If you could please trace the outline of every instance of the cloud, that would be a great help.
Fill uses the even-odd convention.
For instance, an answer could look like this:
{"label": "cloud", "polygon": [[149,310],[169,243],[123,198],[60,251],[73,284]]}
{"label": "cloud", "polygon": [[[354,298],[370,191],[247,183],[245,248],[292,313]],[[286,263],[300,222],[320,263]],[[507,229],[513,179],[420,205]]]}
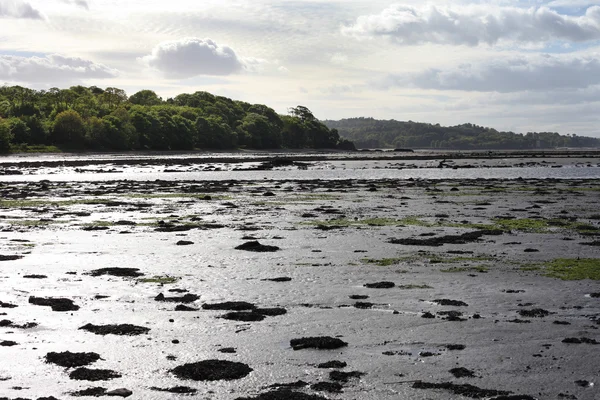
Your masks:
{"label": "cloud", "polygon": [[40,83],[55,85],[65,83],[76,82],[87,79],[95,79],[112,78],[118,76],[118,71],[110,68],[104,65],[80,58],[63,56],[58,54],[52,54],[44,57],[28,57],[0,55],[0,80],[17,82]]}
{"label": "cloud", "polygon": [[523,55],[510,57],[499,57],[492,61],[474,64],[463,64],[445,69],[430,68],[422,72],[400,75],[392,74],[379,83],[379,87],[400,86],[410,86],[424,89],[469,91],[482,92],[500,92],[504,93],[524,91],[541,91],[571,89],[581,89],[600,84],[600,59],[594,55],[579,56],[567,55]]}
{"label": "cloud", "polygon": [[582,42],[600,39],[600,6],[589,7],[583,16],[564,15],[547,7],[527,8],[469,5],[436,6],[432,5],[417,7],[399,4],[388,7],[378,14],[360,16],[353,25],[342,27],[342,34],[359,38],[387,37],[397,44],[412,45],[428,43],[475,46],[482,44],[493,45],[502,41],[529,43],[547,42],[553,40]]}
{"label": "cloud", "polygon": [[73,4],[73,5],[89,10],[89,6],[87,1],[85,0],[62,0],[63,3]]}
{"label": "cloud", "polygon": [[34,8],[28,3],[20,0],[2,0],[0,3],[0,18],[4,17],[24,19],[43,19],[43,18],[40,12]]}
{"label": "cloud", "polygon": [[200,75],[231,75],[247,69],[255,69],[262,61],[258,59],[249,59],[245,60],[239,57],[233,49],[227,46],[220,45],[210,39],[186,38],[180,40],[163,42],[154,47],[151,54],[138,59],[148,66],[161,72],[168,78],[188,78]]}

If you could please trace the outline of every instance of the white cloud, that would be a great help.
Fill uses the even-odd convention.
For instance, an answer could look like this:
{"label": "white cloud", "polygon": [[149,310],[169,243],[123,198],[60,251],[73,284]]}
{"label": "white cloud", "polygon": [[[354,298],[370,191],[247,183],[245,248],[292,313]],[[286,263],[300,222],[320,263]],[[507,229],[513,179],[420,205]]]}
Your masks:
{"label": "white cloud", "polygon": [[380,87],[391,86],[411,86],[424,89],[492,92],[545,91],[563,89],[578,89],[600,84],[600,59],[595,55],[568,55],[524,55],[508,57],[499,57],[493,61],[469,64],[464,64],[444,69],[437,69],[433,68],[417,73],[399,75],[391,74],[384,81],[380,83]]}
{"label": "white cloud", "polygon": [[75,5],[76,6],[89,10],[89,6],[87,1],[85,0],[62,0],[62,2]]}
{"label": "white cloud", "polygon": [[43,19],[41,13],[36,9],[32,7],[29,3],[19,0],[0,0],[0,18],[5,17],[28,19]]}
{"label": "white cloud", "polygon": [[0,56],[0,80],[16,82],[26,82],[56,85],[78,82],[87,79],[94,79],[113,78],[118,75],[118,71],[110,68],[102,64],[98,64],[91,61],[80,58],[72,57],[68,57],[56,54],[52,54],[45,57]]}
{"label": "white cloud", "polygon": [[583,16],[564,15],[547,7],[527,8],[469,5],[436,6],[432,5],[417,7],[398,4],[387,8],[378,14],[360,16],[353,25],[342,27],[342,34],[359,38],[387,37],[397,44],[412,45],[427,43],[476,46],[480,44],[493,45],[501,41],[526,43],[545,42],[553,40],[580,42],[600,39],[600,6],[589,7]]}
{"label": "white cloud", "polygon": [[232,48],[218,44],[210,39],[187,38],[179,40],[162,42],[153,49],[151,54],[139,59],[148,66],[161,72],[168,78],[187,78],[202,75],[231,75],[242,71],[246,68],[254,68],[262,61],[257,59],[242,60]]}

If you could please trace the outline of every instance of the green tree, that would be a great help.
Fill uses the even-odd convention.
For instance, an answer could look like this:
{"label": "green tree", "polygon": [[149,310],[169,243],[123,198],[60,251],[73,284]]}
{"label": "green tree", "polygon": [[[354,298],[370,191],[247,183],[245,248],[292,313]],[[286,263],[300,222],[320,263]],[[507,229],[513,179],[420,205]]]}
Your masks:
{"label": "green tree", "polygon": [[51,138],[54,144],[65,145],[72,147],[80,147],[83,145],[85,138],[86,130],[84,122],[79,113],[73,110],[67,110],[60,113],[55,117],[52,132]]}
{"label": "green tree", "polygon": [[11,140],[12,138],[10,130],[10,126],[8,122],[4,119],[0,119],[0,152],[8,152],[10,149]]}
{"label": "green tree", "polygon": [[136,105],[151,106],[158,105],[162,104],[162,100],[154,91],[150,90],[142,90],[129,97],[129,102]]}

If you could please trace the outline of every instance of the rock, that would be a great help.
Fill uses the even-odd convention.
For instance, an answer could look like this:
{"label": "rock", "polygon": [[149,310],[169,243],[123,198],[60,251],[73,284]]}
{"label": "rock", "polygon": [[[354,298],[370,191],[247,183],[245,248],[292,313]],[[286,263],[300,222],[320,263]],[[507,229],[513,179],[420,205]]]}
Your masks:
{"label": "rock", "polygon": [[509,395],[511,393],[507,391],[483,389],[467,384],[454,384],[449,382],[441,383],[432,383],[420,381],[416,381],[411,388],[418,389],[441,389],[449,391],[457,395],[473,398],[485,398],[495,396]]}
{"label": "rock", "polygon": [[30,279],[45,279],[48,277],[45,275],[32,274],[30,275],[23,275],[23,278]]}
{"label": "rock", "polygon": [[117,389],[106,392],[106,396],[125,397],[123,398],[131,396],[133,393],[131,390],[123,388],[118,388],[120,389]]}
{"label": "rock", "polygon": [[92,352],[86,353],[85,352],[79,353],[72,353],[68,351],[60,353],[54,352],[50,352],[46,354],[45,358],[46,362],[58,365],[62,367],[69,368],[80,367],[89,365],[95,362],[100,359],[100,355],[96,353]]}
{"label": "rock", "polygon": [[265,319],[265,316],[251,311],[233,311],[235,312],[230,312],[223,315],[219,318],[238,321],[249,322],[261,321]]}
{"label": "rock", "polygon": [[19,255],[0,255],[0,261],[12,261],[21,259],[25,256]]}
{"label": "rock", "polygon": [[251,310],[257,308],[254,304],[246,302],[240,301],[227,301],[229,302],[215,303],[212,304],[206,303],[202,305],[202,309],[209,310],[219,310],[238,311]]}
{"label": "rock", "polygon": [[562,343],[579,344],[591,344],[596,345],[600,344],[599,342],[594,339],[591,339],[583,337],[581,338],[566,338],[562,340]]}
{"label": "rock", "polygon": [[195,243],[191,241],[181,240],[177,242],[176,241],[176,245],[181,246],[185,246],[192,245]]}
{"label": "rock", "polygon": [[73,300],[68,299],[64,298],[51,298],[53,297],[46,298],[42,298],[31,296],[28,301],[31,304],[42,306],[50,306],[53,311],[61,312],[70,311],[77,311],[80,307],[74,304]]}
{"label": "rock", "polygon": [[88,331],[98,335],[104,335],[111,334],[125,336],[141,335],[149,332],[150,328],[143,327],[130,324],[101,325],[87,324],[79,328],[79,329]]}
{"label": "rock", "polygon": [[106,388],[98,387],[94,387],[90,388],[74,392],[71,393],[71,396],[80,397],[88,396],[95,397],[105,396],[107,390]]}
{"label": "rock", "polygon": [[166,297],[161,293],[154,298],[155,301],[164,302],[172,302],[187,303],[191,303],[199,299],[201,297],[200,296],[193,294],[188,293],[182,296]]}
{"label": "rock", "polygon": [[15,308],[19,306],[13,304],[7,303],[0,301],[0,308]]}
{"label": "rock", "polygon": [[536,317],[538,318],[542,318],[547,316],[551,314],[549,311],[542,309],[538,308],[538,309],[523,310],[519,310],[518,313],[523,317],[532,318]]}
{"label": "rock", "polygon": [[94,270],[89,273],[90,275],[95,277],[100,276],[107,275],[121,277],[137,277],[145,275],[140,272],[138,268],[130,268],[112,267],[107,268],[103,268]]}
{"label": "rock", "polygon": [[193,363],[184,364],[175,368],[170,371],[180,379],[187,379],[197,381],[235,380],[243,378],[254,370],[247,365],[243,363],[212,359]]}
{"label": "rock", "polygon": [[432,301],[435,303],[444,306],[468,306],[468,304],[462,301],[457,300],[443,299],[437,299]]}
{"label": "rock", "polygon": [[0,346],[6,347],[10,347],[13,346],[18,345],[18,343],[13,341],[1,341],[0,344]]}
{"label": "rock", "polygon": [[290,344],[293,350],[298,350],[310,348],[317,349],[335,349],[347,346],[349,344],[339,339],[327,336],[320,337],[308,337],[295,339],[291,339]]}
{"label": "rock", "polygon": [[375,305],[374,303],[366,302],[356,302],[354,305],[355,308],[362,309],[370,309]]}
{"label": "rock", "polygon": [[346,368],[347,364],[346,362],[335,360],[333,360],[328,362],[322,363],[317,365],[317,368],[330,369]]}
{"label": "rock", "polygon": [[120,378],[122,375],[114,371],[105,369],[91,369],[82,367],[76,369],[69,374],[70,379],[76,380],[97,381],[102,381]]}
{"label": "rock", "polygon": [[457,367],[459,368],[454,368],[449,371],[449,372],[457,378],[471,377],[475,377],[475,376],[474,372],[466,368],[462,367]]}
{"label": "rock", "polygon": [[250,241],[236,247],[235,248],[235,249],[240,250],[242,250],[254,252],[274,252],[280,250],[280,248],[276,246],[264,245],[261,244],[257,241]]}
{"label": "rock", "polygon": [[365,373],[358,371],[345,372],[341,371],[334,370],[329,373],[329,375],[330,379],[336,381],[347,382],[352,378],[359,378],[366,374]]}
{"label": "rock", "polygon": [[369,283],[368,283],[363,286],[367,288],[382,289],[387,289],[395,287],[395,283],[394,282],[382,281],[383,282]]}
{"label": "rock", "polygon": [[185,386],[174,386],[176,387],[169,388],[165,388],[151,387],[150,389],[154,391],[166,392],[178,394],[193,394],[197,393],[197,389]]}
{"label": "rock", "polygon": [[276,278],[272,278],[262,279],[262,281],[283,282],[288,282],[292,280],[292,278],[288,277],[278,277]]}

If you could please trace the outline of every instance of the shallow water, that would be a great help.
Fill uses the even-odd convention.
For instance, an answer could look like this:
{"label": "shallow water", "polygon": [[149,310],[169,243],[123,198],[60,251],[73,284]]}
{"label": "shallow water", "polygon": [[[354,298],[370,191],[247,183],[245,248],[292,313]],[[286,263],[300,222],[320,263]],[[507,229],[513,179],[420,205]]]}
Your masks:
{"label": "shallow water", "polygon": [[[0,300],[19,307],[0,311],[17,324],[36,322],[41,325],[32,329],[0,328],[0,339],[18,342],[16,347],[0,347],[0,385],[0,394],[10,398],[50,396],[70,398],[69,392],[95,386],[132,389],[134,399],[175,399],[183,396],[152,391],[150,387],[190,386],[199,390],[198,398],[230,400],[264,391],[267,385],[302,380],[312,383],[328,380],[328,372],[314,365],[336,359],[348,362],[344,371],[363,371],[366,375],[345,385],[343,394],[324,394],[330,399],[463,399],[446,391],[412,389],[412,381],[467,383],[552,400],[562,393],[586,400],[598,398],[597,386],[581,388],[575,380],[597,381],[600,365],[593,345],[568,345],[561,342],[565,337],[587,337],[599,340],[600,300],[588,295],[599,291],[597,280],[564,281],[544,276],[546,265],[555,258],[600,258],[598,247],[580,244],[594,240],[566,227],[550,225],[545,232],[515,230],[470,243],[432,247],[389,244],[391,238],[420,238],[472,231],[468,224],[491,224],[498,215],[525,219],[570,218],[597,227],[599,180],[583,180],[584,176],[558,182],[535,179],[476,181],[468,176],[489,177],[488,173],[517,174],[596,173],[597,167],[436,169],[379,169],[381,161],[367,169],[317,162],[307,170],[233,171],[162,173],[153,166],[151,172],[106,174],[80,173],[53,173],[47,186],[4,182],[2,200],[15,200],[0,209],[0,254],[23,254],[24,259],[0,262]],[[174,312],[175,304],[155,302],[153,297],[176,287],[202,296],[193,306],[222,301],[250,301],[261,307],[285,307],[288,314],[246,324],[222,319],[219,311]],[[108,368],[124,374],[122,378],[104,382],[71,381],[65,369],[42,362],[47,351],[95,351],[104,358],[89,368]],[[215,358],[245,362],[255,371],[241,380],[206,383],[180,380],[168,371],[180,364]],[[147,335],[130,337],[98,336],[77,329],[84,324],[131,323],[151,328]],[[104,267],[137,267],[148,277],[169,275],[179,279],[172,284],[146,283],[134,278],[92,277],[87,272]],[[291,350],[290,339],[318,335],[341,336],[350,346],[336,351]],[[28,304],[29,296],[65,296],[82,307],[79,311],[63,313]],[[160,222],[222,224],[218,229],[195,229],[184,232],[157,232]],[[274,253],[255,253],[233,250],[249,236],[282,249]],[[522,308],[544,308],[555,314],[523,324],[510,323]],[[423,311],[464,311],[465,322],[420,318]],[[423,288],[367,289],[363,284],[388,280],[400,285],[428,285]],[[459,365],[474,370],[478,377],[456,379],[447,371]],[[355,309],[349,295],[368,295],[374,309]],[[442,307],[431,301],[442,298],[465,301],[468,307]],[[342,218],[341,229],[317,230],[318,224],[332,224]],[[45,174],[2,177],[38,181]],[[465,351],[447,351],[444,344],[465,344]],[[464,180],[446,180],[439,174],[466,174]],[[293,281],[278,283],[262,279],[289,276]],[[364,260],[395,259],[382,267]],[[84,231],[85,227],[105,224],[106,231]],[[235,355],[217,352],[222,347],[236,347]],[[45,274],[47,279],[25,279],[26,274]],[[191,246],[176,246],[178,240],[193,241]],[[418,355],[424,350],[438,354],[430,358]],[[129,227],[115,224],[121,220],[137,223]],[[424,180],[410,182],[404,172]],[[572,325],[554,325],[555,320],[568,321]],[[372,180],[377,175],[398,180]],[[410,223],[410,218],[421,218],[422,224]],[[232,178],[238,182],[211,183]],[[458,255],[447,251],[473,252]],[[125,178],[136,182],[114,182]]]}

